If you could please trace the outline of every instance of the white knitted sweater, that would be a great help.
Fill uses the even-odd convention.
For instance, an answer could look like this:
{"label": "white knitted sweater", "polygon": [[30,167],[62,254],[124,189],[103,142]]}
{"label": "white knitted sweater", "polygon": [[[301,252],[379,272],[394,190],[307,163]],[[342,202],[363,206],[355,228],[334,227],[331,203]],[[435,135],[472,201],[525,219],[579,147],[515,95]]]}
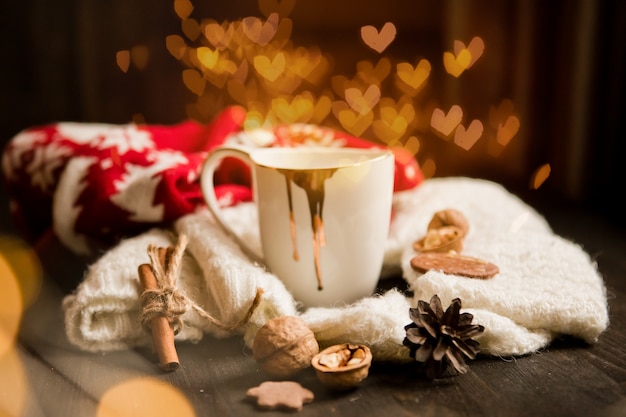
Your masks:
{"label": "white knitted sweater", "polygon": [[[281,315],[300,315],[314,332],[321,346],[344,342],[368,344],[378,360],[408,360],[408,350],[402,344],[405,335],[404,326],[410,322],[408,311],[419,299],[428,300],[437,293],[445,308],[453,298],[461,297],[463,310],[474,314],[474,322],[485,326],[485,333],[479,338],[482,354],[505,356],[526,354],[547,346],[556,336],[567,334],[593,344],[608,325],[608,311],[604,284],[595,264],[581,247],[554,234],[542,216],[500,185],[488,181],[458,177],[427,180],[416,189],[394,195],[394,215],[386,248],[384,276],[400,270],[414,293],[412,299],[395,290],[367,298],[350,305],[302,310],[278,278],[249,261],[237,246],[218,227],[208,212],[203,210],[179,219],[174,226],[174,233],[158,228],[122,242],[91,265],[84,280],[63,302],[68,339],[77,346],[88,351],[107,351],[147,344],[150,340],[140,324],[138,265],[148,263],[147,246],[152,243],[161,246],[174,245],[177,233],[188,235],[189,241],[178,287],[212,316],[226,323],[234,323],[245,314],[259,286],[264,289],[263,299],[247,325],[236,331],[250,347],[256,331],[269,319]],[[492,262],[500,268],[500,273],[489,280],[471,279],[432,271],[419,275],[408,265],[413,253],[412,242],[425,235],[427,225],[435,211],[454,207],[468,218],[470,227],[462,253]],[[255,211],[253,204],[241,204],[225,211],[233,228],[261,253]],[[223,337],[232,335],[208,323],[191,310],[184,315],[185,327],[177,336],[177,340],[198,341],[206,334]]]}

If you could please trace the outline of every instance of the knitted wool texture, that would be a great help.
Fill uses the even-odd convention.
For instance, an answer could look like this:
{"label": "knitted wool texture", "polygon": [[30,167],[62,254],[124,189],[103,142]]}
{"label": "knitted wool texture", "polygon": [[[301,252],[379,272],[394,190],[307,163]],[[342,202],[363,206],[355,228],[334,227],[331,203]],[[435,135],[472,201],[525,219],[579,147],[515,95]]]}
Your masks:
{"label": "knitted wool texture", "polygon": [[[282,315],[300,315],[314,332],[321,347],[346,341],[368,344],[377,360],[408,361],[408,351],[402,344],[405,335],[404,326],[409,323],[408,311],[419,299],[428,300],[434,293],[439,295],[445,307],[455,297],[461,297],[464,311],[474,314],[474,322],[484,325],[486,330],[479,338],[482,353],[503,356],[527,354],[546,346],[558,335],[568,334],[593,344],[608,325],[608,310],[604,284],[595,264],[581,247],[554,234],[542,216],[500,185],[488,181],[465,178],[428,179],[419,188],[394,194],[394,215],[386,248],[384,274],[401,271],[415,295],[410,299],[396,289],[343,306],[302,309],[277,277],[251,262],[204,210],[184,216],[175,223],[175,234],[157,228],[122,242],[93,264],[75,292],[64,300],[67,335],[71,342],[83,349],[93,351],[113,350],[151,343],[140,324],[139,285],[136,266],[148,262],[146,247],[151,243],[161,246],[173,245],[178,232],[190,238],[179,281],[180,289],[215,318],[225,323],[234,323],[244,315],[259,286],[264,290],[263,300],[247,324],[236,331],[250,347],[256,331],[270,318]],[[408,265],[413,253],[412,242],[426,234],[427,225],[435,212],[447,208],[459,209],[468,219],[470,226],[463,250],[464,255],[475,256],[499,265],[500,273],[491,279],[481,280],[449,275],[434,270],[420,275]],[[261,253],[253,204],[241,204],[224,210],[234,230]],[[192,311],[183,316],[186,327],[177,336],[177,340],[199,341],[205,334],[222,337],[230,335],[204,321]]]}

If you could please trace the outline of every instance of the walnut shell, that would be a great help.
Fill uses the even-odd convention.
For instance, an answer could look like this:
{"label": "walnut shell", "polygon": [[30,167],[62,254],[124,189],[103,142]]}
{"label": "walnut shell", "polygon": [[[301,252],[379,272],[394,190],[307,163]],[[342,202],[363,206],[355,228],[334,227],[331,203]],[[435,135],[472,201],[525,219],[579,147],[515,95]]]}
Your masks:
{"label": "walnut shell", "polygon": [[446,253],[451,251],[460,252],[463,248],[464,233],[459,227],[453,226],[442,226],[444,227],[429,229],[427,233],[427,236],[414,242],[413,246],[414,250],[425,253],[432,252]]}
{"label": "walnut shell", "polygon": [[262,370],[272,378],[287,378],[310,366],[313,356],[319,352],[319,346],[314,334],[301,318],[293,316],[282,316],[271,319],[259,329],[253,341],[252,350],[253,356]]}
{"label": "walnut shell", "polygon": [[346,390],[355,387],[368,376],[373,356],[368,346],[345,343],[344,344],[334,345],[323,350],[313,357],[311,363],[315,370],[319,380],[330,388],[338,390]]}
{"label": "walnut shell", "polygon": [[433,217],[429,223],[427,228],[428,230],[441,228],[447,226],[455,226],[459,228],[462,232],[463,236],[465,236],[469,229],[469,224],[467,218],[459,211],[455,209],[447,209],[436,212]]}

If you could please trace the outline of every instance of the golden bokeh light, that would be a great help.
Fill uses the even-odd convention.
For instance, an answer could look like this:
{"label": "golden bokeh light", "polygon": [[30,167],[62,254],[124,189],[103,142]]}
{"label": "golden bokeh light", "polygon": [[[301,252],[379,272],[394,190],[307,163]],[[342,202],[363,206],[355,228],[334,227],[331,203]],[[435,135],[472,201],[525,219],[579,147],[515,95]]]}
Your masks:
{"label": "golden bokeh light", "polygon": [[415,156],[419,152],[420,146],[421,145],[420,141],[417,137],[413,136],[411,136],[404,145],[404,147],[408,152],[411,155]]}
{"label": "golden bokeh light", "polygon": [[548,178],[551,172],[551,165],[547,163],[542,165],[535,170],[531,176],[529,187],[534,190],[538,189]]}
{"label": "golden bokeh light", "polygon": [[484,129],[482,122],[477,119],[472,120],[467,129],[461,124],[457,127],[455,132],[454,139],[454,143],[463,149],[467,151],[471,149],[478,140],[482,136]]}
{"label": "golden bokeh light", "polygon": [[443,135],[443,139],[447,139],[458,126],[461,122],[463,117],[463,112],[461,107],[457,105],[452,105],[446,114],[441,108],[435,108],[431,116],[431,127],[437,132]]}
{"label": "golden bokeh light", "polygon": [[280,75],[282,75],[285,70],[286,63],[285,54],[282,52],[277,52],[274,56],[270,57],[261,54],[254,57],[253,62],[254,67],[260,75],[271,82],[276,81]]}
{"label": "golden bokeh light", "polygon": [[176,59],[181,60],[185,56],[186,50],[186,45],[184,39],[180,36],[175,34],[173,35],[168,35],[166,38],[166,48],[170,54],[176,58]]}
{"label": "golden bokeh light", "polygon": [[397,32],[395,25],[391,22],[386,22],[379,31],[375,26],[369,25],[362,26],[360,31],[362,39],[367,46],[379,53],[382,53],[391,43],[395,39]]}
{"label": "golden bokeh light", "polygon": [[149,58],[149,49],[144,45],[137,45],[128,50],[121,50],[116,53],[116,63],[122,72],[126,73],[128,72],[131,61],[137,69],[141,70],[145,69],[148,64]]}
{"label": "golden bokeh light", "polygon": [[267,46],[276,34],[278,29],[279,17],[278,13],[271,13],[267,18],[265,22],[258,18],[257,17],[249,16],[242,19],[242,25],[243,33],[252,41],[260,46]]}
{"label": "golden bokeh light", "polygon": [[432,68],[430,63],[427,59],[422,59],[413,67],[410,63],[404,62],[398,63],[396,67],[397,77],[400,82],[396,85],[405,93],[413,97],[424,87],[430,75]]}
{"label": "golden bokeh light", "polygon": [[520,122],[518,117],[514,115],[509,115],[503,124],[498,124],[497,129],[496,138],[498,143],[505,147],[518,132],[520,127]]}
{"label": "golden bokeh light", "polygon": [[128,50],[121,50],[116,53],[116,62],[119,68],[125,73],[128,71],[130,63],[130,51]]}
{"label": "golden bokeh light", "polygon": [[509,116],[514,114],[514,103],[509,99],[504,99],[496,106],[491,106],[489,110],[488,121],[489,125],[494,128],[503,123]]}
{"label": "golden bokeh light", "polygon": [[23,416],[26,399],[27,389],[27,381],[23,365],[14,346],[11,346],[8,350],[0,352],[0,388],[0,415],[5,416]]}
{"label": "golden bokeh light", "polygon": [[133,64],[136,68],[140,70],[144,70],[148,64],[150,52],[147,46],[143,45],[136,45],[131,48],[130,53],[130,57]]}
{"label": "golden bokeh light", "polygon": [[357,137],[362,135],[371,125],[374,119],[374,115],[372,111],[365,114],[361,114],[351,109],[347,103],[343,101],[336,101],[332,103],[332,110],[344,130]]}
{"label": "golden bokeh light", "polygon": [[188,18],[192,12],[194,7],[190,0],[174,0],[174,10],[178,16],[179,18],[183,19],[183,20]]}
{"label": "golden bokeh light", "polygon": [[360,114],[363,115],[371,111],[379,102],[381,95],[380,88],[375,84],[370,84],[365,91],[361,91],[360,89],[355,87],[347,88],[345,91],[345,100],[351,108]]}
{"label": "golden bokeh light", "polygon": [[302,123],[307,123],[311,121],[315,114],[315,104],[310,94],[302,94],[294,97],[290,102],[284,98],[277,98],[272,101],[272,111],[278,121],[285,124]]}
{"label": "golden bokeh light", "polygon": [[265,128],[268,128],[272,125],[266,120],[265,113],[261,111],[257,111],[253,109],[248,111],[246,116],[246,120],[244,122],[244,128],[248,131]]}
{"label": "golden bokeh light", "polygon": [[12,267],[8,262],[3,254],[0,258],[0,285],[2,289],[0,292],[0,357],[7,352],[14,346],[21,320],[23,309],[22,296],[18,282],[18,278]]}
{"label": "golden bokeh light", "polygon": [[364,84],[375,84],[380,86],[390,74],[392,68],[391,59],[382,56],[376,64],[367,60],[362,60],[356,63],[356,79],[360,79]]}
{"label": "golden bokeh light", "polygon": [[22,308],[30,306],[35,300],[39,294],[41,288],[43,276],[42,266],[38,257],[33,248],[21,239],[16,236],[0,236],[0,258],[11,268],[11,275],[6,275],[5,280],[12,276],[17,284],[21,296]]}
{"label": "golden bokeh light", "polygon": [[474,37],[467,46],[461,40],[455,40],[454,43],[453,53],[448,51],[444,52],[443,57],[444,66],[447,72],[451,75],[458,78],[464,71],[472,67],[477,60],[482,56],[485,47],[484,42],[481,37]]}
{"label": "golden bokeh light", "polygon": [[[0,410],[10,416],[18,416],[22,414],[26,392],[26,380],[21,362],[15,348],[17,335],[22,317],[24,306],[22,301],[24,296],[20,288],[19,278],[22,274],[26,280],[29,275],[30,265],[24,263],[28,260],[24,255],[22,246],[15,239],[3,237],[0,241],[0,288],[3,288],[0,292],[0,388]],[[34,291],[32,283],[23,282],[25,293],[32,293],[24,297],[31,298]],[[10,256],[12,263],[7,260]]]}
{"label": "golden bokeh light", "polygon": [[194,19],[189,18],[181,20],[181,29],[187,38],[195,42],[199,37],[201,33],[201,27],[198,21]]}
{"label": "golden bokeh light", "polygon": [[511,100],[505,99],[496,107],[491,107],[488,118],[488,123],[496,132],[496,141],[502,147],[506,147],[509,143],[517,134],[521,126],[520,118],[515,113],[513,102]]}
{"label": "golden bokeh light", "polygon": [[401,98],[397,103],[392,99],[387,97],[380,100],[380,105],[379,109],[380,117],[372,123],[374,133],[379,140],[386,144],[397,144],[406,133],[415,116],[415,111],[411,102]]}
{"label": "golden bokeh light", "polygon": [[422,163],[420,168],[421,168],[424,178],[428,179],[434,177],[436,172],[436,165],[435,161],[431,158],[426,158]]}
{"label": "golden bokeh light", "polygon": [[138,377],[120,383],[112,387],[105,392],[99,401],[96,417],[134,417],[139,416],[162,417],[195,417],[196,413],[188,400],[178,389],[167,383],[150,377]]}
{"label": "golden bokeh light", "polygon": [[235,25],[231,22],[226,22],[222,24],[214,20],[210,20],[204,23],[204,35],[210,45],[219,50],[226,50],[232,39],[235,32]]}
{"label": "golden bokeh light", "polygon": [[460,40],[454,40],[454,51],[457,56],[462,52],[460,51],[466,50],[469,52],[470,58],[469,64],[468,64],[466,69],[471,68],[474,64],[482,55],[484,51],[485,47],[483,39],[481,37],[475,36],[470,42],[467,46]]}
{"label": "golden bokeh light", "polygon": [[212,50],[207,47],[200,47],[196,49],[196,54],[199,61],[201,65],[207,69],[211,70],[216,68],[219,57],[219,50]]}
{"label": "golden bokeh light", "polygon": [[[331,77],[330,82],[333,92],[339,97],[345,97],[345,91],[352,88],[361,89],[366,88],[368,84],[366,84],[364,80],[357,74],[353,79],[349,79],[344,75],[335,75]],[[370,84],[375,84],[378,82],[375,80]]]}
{"label": "golden bokeh light", "polygon": [[[258,0],[259,15],[246,14],[230,20],[216,20],[208,16],[197,16],[193,0],[175,0],[172,7],[180,20],[181,32],[165,36],[165,49],[182,64],[182,83],[197,99],[187,105],[187,117],[207,122],[226,105],[240,105],[248,109],[248,119],[244,125],[246,129],[270,126],[279,123],[312,123],[342,130],[353,135],[391,146],[402,146],[411,152],[415,151],[420,164],[426,163],[426,155],[420,155],[425,146],[416,147],[416,136],[424,143],[433,137],[441,139],[458,148],[468,151],[483,137],[487,137],[487,154],[496,158],[514,139],[521,129],[521,119],[509,98],[502,98],[498,105],[488,106],[482,111],[472,108],[472,117],[464,120],[466,103],[443,103],[437,88],[444,78],[455,80],[470,70],[476,71],[476,64],[486,52],[485,40],[480,36],[452,40],[447,50],[435,52],[435,56],[423,56],[420,50],[412,56],[394,56],[394,48],[390,48],[402,35],[393,21],[374,25],[363,21],[354,30],[356,60],[353,73],[337,71],[336,67],[346,68],[343,57],[338,57],[314,44],[299,44],[293,36],[295,22],[290,17],[298,0]],[[130,64],[141,67],[133,48],[118,52],[117,65],[126,73]],[[443,66],[432,66],[433,60],[440,60],[443,55]],[[149,51],[144,49],[144,65],[148,64]],[[372,55],[372,50],[378,55],[372,59],[362,58]]]}
{"label": "golden bokeh light", "polygon": [[448,52],[444,52],[443,57],[443,61],[445,69],[449,74],[453,76],[458,78],[469,66],[471,62],[471,54],[468,49],[463,48],[457,53]]}

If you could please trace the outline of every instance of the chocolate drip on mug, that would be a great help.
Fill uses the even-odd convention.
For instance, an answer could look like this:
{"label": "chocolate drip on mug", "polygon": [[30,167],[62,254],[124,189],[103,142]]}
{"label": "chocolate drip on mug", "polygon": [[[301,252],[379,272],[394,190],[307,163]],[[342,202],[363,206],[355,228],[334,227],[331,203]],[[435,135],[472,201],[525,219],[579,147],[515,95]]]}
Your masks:
{"label": "chocolate drip on mug", "polygon": [[295,261],[299,261],[299,254],[296,242],[296,233],[295,220],[293,210],[293,206],[291,185],[291,181],[288,175],[284,174],[286,186],[287,190],[289,210],[290,222],[290,233],[293,245],[293,258]]}
{"label": "chocolate drip on mug", "polygon": [[290,223],[290,228],[292,240],[294,248],[293,257],[295,261],[299,260],[297,245],[295,222],[293,208],[291,188],[291,184],[294,183],[305,191],[309,205],[313,235],[314,261],[319,290],[323,290],[323,284],[321,275],[320,254],[320,248],[326,245],[324,230],[324,224],[322,215],[325,195],[324,188],[325,181],[333,175],[337,169],[304,170],[294,170],[278,169],[285,177],[289,203]]}

